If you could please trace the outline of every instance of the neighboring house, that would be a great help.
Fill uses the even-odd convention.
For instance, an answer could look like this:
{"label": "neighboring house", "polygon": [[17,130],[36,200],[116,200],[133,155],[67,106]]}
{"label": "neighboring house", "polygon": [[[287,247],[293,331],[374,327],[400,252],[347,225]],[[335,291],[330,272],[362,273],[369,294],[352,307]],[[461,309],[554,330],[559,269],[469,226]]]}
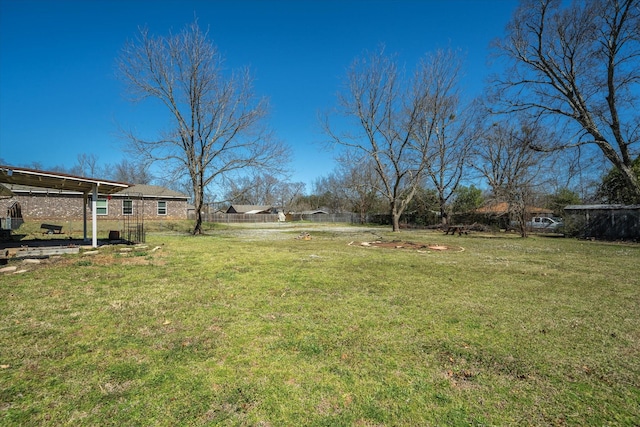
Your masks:
{"label": "neighboring house", "polygon": [[271,214],[276,212],[272,206],[264,205],[231,205],[226,212],[228,214]]}
{"label": "neighboring house", "polygon": [[277,210],[271,206],[263,205],[232,205],[224,211],[217,209],[206,209],[203,213],[203,220],[208,222],[229,223],[255,223],[278,222]]}
{"label": "neighboring house", "polygon": [[[479,208],[474,211],[475,213],[480,214],[493,215],[498,216],[505,215],[509,213],[509,204],[506,202],[490,202]],[[553,211],[551,209],[528,206],[525,211],[532,217],[537,216],[549,215],[553,215]]]}
{"label": "neighboring house", "polygon": [[565,214],[565,231],[569,234],[577,237],[602,239],[611,240],[640,240],[640,205],[569,205],[564,208]]}
{"label": "neighboring house", "polygon": [[[512,227],[511,220],[509,213],[509,204],[506,202],[494,201],[490,201],[483,206],[471,212],[454,214],[451,219],[453,224],[471,224],[475,223],[487,225],[499,229],[509,229]],[[536,216],[542,216],[551,215],[554,213],[549,209],[529,206],[526,208],[528,220]]]}
{"label": "neighboring house", "polygon": [[[187,196],[183,194],[162,187],[150,185],[134,185],[120,192],[109,195],[98,194],[98,199],[96,203],[96,213],[98,220],[119,220],[131,215],[141,216],[146,220],[170,219],[175,220],[187,219]],[[83,220],[83,193],[67,190],[50,189],[13,184],[3,184],[15,195],[10,198],[0,199],[0,213],[4,213],[15,201],[19,202],[22,210],[22,215],[25,220]]]}

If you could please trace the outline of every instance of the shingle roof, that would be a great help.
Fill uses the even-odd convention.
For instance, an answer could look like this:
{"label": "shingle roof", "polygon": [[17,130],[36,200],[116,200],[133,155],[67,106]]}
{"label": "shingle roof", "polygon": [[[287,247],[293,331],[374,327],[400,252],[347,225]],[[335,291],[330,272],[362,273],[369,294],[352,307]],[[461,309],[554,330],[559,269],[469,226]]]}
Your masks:
{"label": "shingle roof", "polygon": [[146,197],[169,198],[184,199],[188,199],[188,196],[184,194],[164,187],[152,185],[139,184],[131,186],[127,189],[116,194],[121,195],[137,196],[141,195]]}
{"label": "shingle roof", "polygon": [[0,197],[10,197],[14,196],[14,193],[8,188],[0,184]]}
{"label": "shingle roof", "polygon": [[[489,203],[475,210],[476,213],[491,214],[507,214],[509,206],[507,202],[492,202],[494,203]],[[533,213],[552,213],[552,209],[541,208],[539,207],[527,206],[526,211]]]}

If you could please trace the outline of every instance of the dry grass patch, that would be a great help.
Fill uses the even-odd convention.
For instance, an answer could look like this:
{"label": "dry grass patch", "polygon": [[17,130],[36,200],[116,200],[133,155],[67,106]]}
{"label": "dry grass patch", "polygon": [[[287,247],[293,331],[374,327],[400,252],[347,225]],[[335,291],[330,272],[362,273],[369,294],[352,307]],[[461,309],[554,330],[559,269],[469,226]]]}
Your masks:
{"label": "dry grass patch", "polygon": [[428,251],[449,251],[460,252],[464,251],[464,248],[460,246],[447,244],[447,245],[436,243],[420,243],[408,241],[394,240],[390,241],[355,242],[350,242],[348,246],[357,246],[369,248],[399,249],[410,250],[414,250],[421,253],[424,253]]}

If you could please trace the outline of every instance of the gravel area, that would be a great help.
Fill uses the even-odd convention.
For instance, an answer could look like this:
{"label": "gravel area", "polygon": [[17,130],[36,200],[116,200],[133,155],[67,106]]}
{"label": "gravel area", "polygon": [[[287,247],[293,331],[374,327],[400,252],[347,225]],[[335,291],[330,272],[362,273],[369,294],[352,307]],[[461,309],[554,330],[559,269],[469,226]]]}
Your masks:
{"label": "gravel area", "polygon": [[266,223],[260,224],[246,224],[238,225],[236,229],[233,225],[230,229],[210,231],[211,234],[219,234],[232,235],[242,239],[251,240],[256,240],[273,239],[282,240],[291,239],[302,233],[308,233],[313,239],[314,233],[336,233],[343,234],[347,237],[367,235],[372,236],[384,229],[377,227],[362,227],[358,226],[334,225],[322,223],[320,224],[307,223],[303,224],[289,223],[280,224]]}

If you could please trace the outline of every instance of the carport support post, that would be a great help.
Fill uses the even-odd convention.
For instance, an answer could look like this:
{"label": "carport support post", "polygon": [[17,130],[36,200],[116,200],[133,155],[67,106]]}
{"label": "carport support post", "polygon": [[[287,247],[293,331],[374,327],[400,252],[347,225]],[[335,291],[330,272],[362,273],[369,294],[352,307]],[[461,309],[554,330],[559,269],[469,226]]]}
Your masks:
{"label": "carport support post", "polygon": [[84,192],[86,193],[83,193],[83,238],[85,243],[89,242],[88,241],[87,232],[87,215],[88,197],[88,193]]}
{"label": "carport support post", "polygon": [[97,201],[98,197],[97,186],[94,183],[92,191],[93,191],[92,198],[92,247],[97,249]]}

